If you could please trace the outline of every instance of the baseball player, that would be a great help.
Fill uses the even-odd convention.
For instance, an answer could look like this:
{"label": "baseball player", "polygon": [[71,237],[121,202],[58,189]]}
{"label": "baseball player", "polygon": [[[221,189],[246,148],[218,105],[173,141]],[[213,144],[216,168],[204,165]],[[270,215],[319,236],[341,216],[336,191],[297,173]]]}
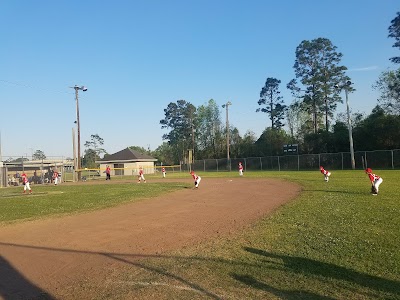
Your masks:
{"label": "baseball player", "polygon": [[331,172],[328,172],[330,171],[324,169],[323,166],[320,166],[320,172],[324,175],[324,179],[327,183],[329,180],[329,178],[331,174]]}
{"label": "baseball player", "polygon": [[26,174],[25,173],[24,171],[22,175],[21,174],[23,185],[24,183],[24,189],[23,193],[26,193],[27,188],[29,190],[29,194],[32,194],[32,189],[31,191],[29,180]]}
{"label": "baseball player", "polygon": [[143,169],[141,166],[139,169],[138,179],[138,183],[141,183],[141,180],[145,181],[143,182],[146,183],[146,181],[144,175]]}
{"label": "baseball player", "polygon": [[166,176],[166,172],[165,167],[162,167],[162,173],[164,179]]}
{"label": "baseball player", "polygon": [[242,176],[243,176],[243,166],[241,162],[239,162],[238,167],[239,171],[239,175]]}
{"label": "baseball player", "polygon": [[106,167],[105,174],[106,172],[106,180],[111,180],[110,174],[111,172],[111,170],[108,164]]}
{"label": "baseball player", "polygon": [[191,172],[190,174],[192,175],[192,176],[194,180],[195,188],[197,189],[201,180],[201,177],[194,173],[196,172],[192,171]]}
{"label": "baseball player", "polygon": [[374,195],[378,195],[379,189],[380,184],[383,182],[383,179],[379,176],[373,173],[371,168],[367,168],[365,171],[368,175],[371,182],[371,194]]}
{"label": "baseball player", "polygon": [[53,173],[53,177],[54,185],[57,185],[59,180],[59,175],[58,171],[54,171]]}

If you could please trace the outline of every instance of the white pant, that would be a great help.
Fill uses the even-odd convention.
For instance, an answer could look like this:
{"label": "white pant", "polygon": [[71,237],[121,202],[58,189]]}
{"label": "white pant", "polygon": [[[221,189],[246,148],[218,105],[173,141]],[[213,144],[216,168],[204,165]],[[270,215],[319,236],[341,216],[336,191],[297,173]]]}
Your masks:
{"label": "white pant", "polygon": [[30,185],[29,181],[28,183],[27,181],[24,186],[24,191],[28,190],[26,189],[31,190]]}
{"label": "white pant", "polygon": [[163,172],[163,176],[165,179],[166,176],[166,172]]}
{"label": "white pant", "polygon": [[378,179],[374,181],[374,186],[376,190],[377,193],[379,191],[379,187],[380,185],[383,181],[383,179],[381,178]]}
{"label": "white pant", "polygon": [[243,174],[243,170],[241,168],[239,171],[239,175],[242,176]]}
{"label": "white pant", "polygon": [[324,174],[324,177],[325,181],[329,181],[329,176],[332,174],[329,172],[326,173],[328,174]]}
{"label": "white pant", "polygon": [[57,185],[59,181],[58,177],[55,177],[54,180],[54,184]]}
{"label": "white pant", "polygon": [[144,175],[143,174],[138,176],[138,180],[140,183],[142,179],[144,182],[146,181]]}
{"label": "white pant", "polygon": [[199,175],[197,179],[195,182],[195,187],[198,187],[201,180],[201,178]]}

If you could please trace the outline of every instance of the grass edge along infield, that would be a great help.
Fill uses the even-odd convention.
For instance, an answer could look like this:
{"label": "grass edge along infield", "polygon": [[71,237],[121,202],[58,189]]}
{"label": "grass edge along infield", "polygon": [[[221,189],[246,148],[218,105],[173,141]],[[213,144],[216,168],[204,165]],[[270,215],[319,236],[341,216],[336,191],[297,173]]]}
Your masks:
{"label": "grass edge along infield", "polygon": [[39,185],[32,186],[33,194],[22,194],[23,190],[23,186],[0,189],[0,226],[12,222],[18,222],[55,216],[91,211],[114,206],[128,202],[140,201],[166,193],[190,187],[192,186],[188,184],[176,182],[156,183],[136,184],[136,181],[128,183],[117,182],[113,183],[107,182],[107,185],[91,184],[82,184],[76,185],[62,184],[57,186],[51,185],[47,185],[43,186]]}
{"label": "grass edge along infield", "polygon": [[[324,299],[400,299],[400,206],[399,201],[400,189],[397,183],[400,171],[376,171],[384,179],[379,196],[371,196],[368,178],[363,171],[334,171],[329,182],[324,182],[322,174],[318,171],[294,172],[246,172],[245,177],[268,177],[279,178],[300,184],[303,188],[301,195],[244,231],[234,236],[213,239],[208,242],[141,261],[141,268],[131,267],[124,273],[109,280],[109,295],[116,299],[130,294],[139,299]],[[221,177],[222,174],[205,172],[203,177]],[[231,177],[237,175],[230,173],[222,175]]]}

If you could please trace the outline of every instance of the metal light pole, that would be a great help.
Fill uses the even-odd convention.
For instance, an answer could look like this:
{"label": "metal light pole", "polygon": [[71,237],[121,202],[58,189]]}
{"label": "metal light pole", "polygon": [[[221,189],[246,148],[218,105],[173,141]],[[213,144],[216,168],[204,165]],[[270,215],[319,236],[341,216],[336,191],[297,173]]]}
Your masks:
{"label": "metal light pole", "polygon": [[80,127],[79,108],[79,104],[78,91],[81,90],[85,92],[87,91],[87,88],[84,86],[78,87],[80,86],[75,85],[73,88],[75,89],[76,108],[77,120],[76,118],[77,126],[77,161],[78,177],[78,181],[81,181],[81,172],[80,145]]}
{"label": "metal light pole", "polygon": [[228,109],[229,105],[233,105],[232,104],[229,100],[226,104],[222,105],[223,108],[226,108],[226,129],[227,149],[227,159],[229,164],[230,158],[230,153],[229,146],[230,148],[229,131],[229,118]]}
{"label": "metal light pole", "polygon": [[349,140],[350,147],[351,163],[352,168],[354,171],[355,167],[354,148],[353,143],[352,128],[350,115],[349,102],[348,96],[349,88],[352,84],[352,82],[351,81],[347,81],[344,85],[341,86],[335,85],[336,88],[344,89],[345,93],[347,110],[347,120],[348,124]]}

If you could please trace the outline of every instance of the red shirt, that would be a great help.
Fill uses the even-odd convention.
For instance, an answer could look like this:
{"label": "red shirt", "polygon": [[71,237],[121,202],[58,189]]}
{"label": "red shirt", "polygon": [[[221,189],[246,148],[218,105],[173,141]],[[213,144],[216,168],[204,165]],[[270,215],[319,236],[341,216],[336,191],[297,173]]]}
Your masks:
{"label": "red shirt", "polygon": [[58,178],[59,175],[58,172],[54,172],[53,174],[53,178]]}
{"label": "red shirt", "polygon": [[27,183],[29,181],[26,174],[24,172],[21,176],[23,181],[23,183]]}
{"label": "red shirt", "polygon": [[321,170],[320,170],[322,174],[326,175],[330,172],[329,171],[322,168]]}
{"label": "red shirt", "polygon": [[139,175],[143,175],[143,170],[141,169],[139,169]]}
{"label": "red shirt", "polygon": [[197,174],[193,173],[194,174],[191,174],[194,180],[197,181],[199,177]]}
{"label": "red shirt", "polygon": [[110,167],[107,167],[106,169],[106,173],[109,174],[110,174]]}
{"label": "red shirt", "polygon": [[380,176],[377,175],[372,173],[369,173],[368,175],[371,182],[375,182],[373,181],[380,179]]}
{"label": "red shirt", "polygon": [[243,165],[241,164],[239,164],[239,170],[243,170]]}
{"label": "red shirt", "polygon": [[162,171],[163,172],[165,172],[165,168],[163,166]]}

